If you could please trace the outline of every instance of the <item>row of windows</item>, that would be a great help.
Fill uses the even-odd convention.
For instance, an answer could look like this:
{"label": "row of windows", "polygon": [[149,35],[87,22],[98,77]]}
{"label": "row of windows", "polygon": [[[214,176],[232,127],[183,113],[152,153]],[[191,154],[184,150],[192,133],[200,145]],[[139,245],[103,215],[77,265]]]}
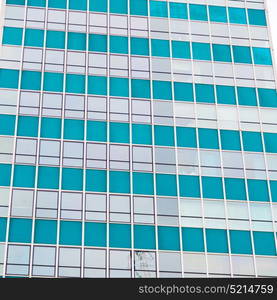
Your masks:
{"label": "row of windows", "polygon": [[[235,63],[241,63],[250,64],[253,62],[258,65],[272,65],[271,53],[269,48],[252,47],[253,57],[253,61],[251,55],[251,48],[246,46],[233,46],[221,44],[210,44],[206,43],[192,42],[192,55],[190,48],[190,43],[183,41],[172,41],[172,57],[182,59],[210,60],[218,61],[223,62],[232,62],[231,48],[233,53],[233,59]],[[151,42],[151,55],[161,57],[170,57],[170,43],[168,40],[156,39],[151,39],[131,37],[130,42],[130,54],[137,55],[149,56],[150,52],[149,47],[149,42]],[[68,32],[67,37],[67,48],[71,50],[86,50],[87,44],[87,35],[84,33]],[[128,37],[111,35],[109,37],[109,52],[113,53],[128,54]],[[18,45],[22,44],[23,29],[14,27],[4,27],[3,40],[3,44]],[[24,46],[43,47],[44,35],[44,31],[37,29],[27,29],[25,31],[25,35]],[[65,32],[59,31],[47,31],[46,38],[46,48],[52,48],[65,49]],[[89,34],[88,51],[107,52],[107,35]]]}
{"label": "row of windows", "polygon": [[[229,22],[235,24],[246,24],[263,26],[267,26],[265,11],[258,9],[248,9],[232,7],[217,6],[209,5],[190,4],[174,2],[159,1],[147,0],[109,0],[109,12],[117,14],[128,14],[128,6],[130,6],[130,14],[133,15],[148,16],[148,3],[149,5],[150,16],[156,17],[197,20],[203,21],[220,22],[224,23]],[[95,0],[69,0],[68,8],[72,10],[86,10],[98,12],[108,12],[108,0],[103,0],[99,1]],[[67,6],[67,0],[61,0],[57,1],[53,0],[48,0],[48,8],[54,8],[65,9]],[[40,7],[46,7],[46,1],[42,0],[38,1],[34,0],[28,0],[26,4],[29,6]],[[25,5],[26,0],[6,0],[7,4]]]}

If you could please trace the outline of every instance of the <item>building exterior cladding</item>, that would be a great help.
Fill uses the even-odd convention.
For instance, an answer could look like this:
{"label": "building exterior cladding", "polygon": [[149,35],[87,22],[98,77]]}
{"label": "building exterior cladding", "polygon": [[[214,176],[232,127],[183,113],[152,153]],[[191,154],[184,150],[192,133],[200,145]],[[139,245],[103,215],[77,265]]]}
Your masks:
{"label": "building exterior cladding", "polygon": [[169,1],[137,0],[6,0],[2,8],[2,39],[0,69],[0,276],[9,277],[254,277],[277,275],[277,104],[276,87],[266,9],[263,0],[176,0]]}

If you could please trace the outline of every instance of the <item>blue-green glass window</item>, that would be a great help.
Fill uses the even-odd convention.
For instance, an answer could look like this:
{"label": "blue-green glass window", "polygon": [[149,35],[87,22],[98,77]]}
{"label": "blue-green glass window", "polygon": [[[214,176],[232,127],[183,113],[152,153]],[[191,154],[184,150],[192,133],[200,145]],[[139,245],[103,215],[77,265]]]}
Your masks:
{"label": "blue-green glass window", "polygon": [[154,226],[140,225],[134,225],[134,248],[139,249],[155,249],[156,245],[155,238],[155,228]]}
{"label": "blue-green glass window", "polygon": [[86,35],[85,33],[69,32],[68,33],[68,43],[67,45],[68,49],[75,50],[86,50]]}
{"label": "blue-green glass window", "polygon": [[271,52],[269,48],[253,47],[253,53],[254,63],[258,65],[272,65],[272,61]]}
{"label": "blue-green glass window", "polygon": [[35,29],[31,29],[27,28],[25,31],[25,36],[24,45],[26,46],[43,47],[44,37],[44,30]]}
{"label": "blue-green glass window", "polygon": [[102,1],[96,0],[89,0],[89,10],[92,11],[103,12],[107,12],[107,0],[100,0]]}
{"label": "blue-green glass window", "polygon": [[117,96],[128,97],[129,95],[129,83],[128,79],[124,78],[118,78],[110,77],[110,95],[113,96]]}
{"label": "blue-green glass window", "polygon": [[228,104],[235,105],[236,103],[236,101],[235,88],[232,86],[216,85],[217,99],[217,103],[220,104]]}
{"label": "blue-green glass window", "polygon": [[189,42],[181,41],[172,41],[172,57],[174,58],[191,59],[190,46]]}
{"label": "blue-green glass window", "polygon": [[204,252],[204,242],[203,229],[201,228],[182,228],[182,236],[183,250],[185,251],[200,252]]}
{"label": "blue-green glass window", "polygon": [[277,202],[277,181],[270,181],[270,183],[271,197],[273,202]]}
{"label": "blue-green glass window", "polygon": [[24,219],[12,218],[10,219],[9,236],[9,240],[10,242],[29,243],[31,242],[32,226],[32,220],[30,219]]}
{"label": "blue-green glass window", "polygon": [[171,2],[169,2],[170,16],[172,18],[184,19],[188,19],[187,4],[183,3]]}
{"label": "blue-green glass window", "polygon": [[18,136],[22,136],[37,137],[38,135],[38,119],[37,117],[25,116],[19,116],[18,119],[18,123],[17,134]]}
{"label": "blue-green glass window", "polygon": [[178,147],[187,147],[196,148],[197,146],[196,134],[196,130],[195,128],[185,127],[178,127],[176,128],[177,136],[177,143]]}
{"label": "blue-green glass window", "polygon": [[4,242],[6,239],[6,235],[7,219],[5,218],[0,218],[0,242]]}
{"label": "blue-green glass window", "polygon": [[251,64],[252,62],[250,47],[242,46],[232,46],[234,58],[234,62],[237,63],[244,63]]}
{"label": "blue-green glass window", "polygon": [[20,5],[24,5],[26,0],[6,0],[6,4],[11,4]]}
{"label": "blue-green glass window", "polygon": [[55,118],[45,118],[45,117],[41,119],[41,137],[50,138],[55,138],[59,139],[61,136],[61,119]]}
{"label": "blue-green glass window", "polygon": [[224,178],[226,194],[226,198],[229,200],[245,200],[247,199],[246,195],[245,180],[240,178]]}
{"label": "blue-green glass window", "polygon": [[260,132],[256,132],[244,131],[242,133],[243,147],[245,151],[252,151],[259,152],[263,152],[262,138]]}
{"label": "blue-green glass window", "polygon": [[66,7],[67,0],[48,0],[48,7],[51,8],[58,8],[65,9]]}
{"label": "blue-green glass window", "polygon": [[269,200],[269,198],[268,185],[266,180],[250,179],[248,179],[247,182],[248,187],[249,199],[251,201],[263,201],[268,202]]}
{"label": "blue-green glass window", "polygon": [[205,5],[193,4],[189,4],[190,19],[193,20],[195,20],[208,21],[207,8],[207,6]]}
{"label": "blue-green glass window", "polygon": [[218,229],[206,229],[206,234],[207,250],[208,252],[219,253],[228,253],[228,248],[227,235],[226,230]]}
{"label": "blue-green glass window", "polygon": [[167,40],[155,39],[151,39],[151,48],[152,56],[169,57],[170,55],[170,50],[169,41]]}
{"label": "blue-green glass window", "polygon": [[74,74],[66,74],[66,91],[69,93],[85,93],[85,77],[84,75]]}
{"label": "blue-green glass window", "polygon": [[156,187],[157,195],[162,196],[177,196],[176,175],[166,174],[156,174]]}
{"label": "blue-green glass window", "polygon": [[215,22],[227,22],[227,14],[226,7],[222,6],[214,6],[210,5],[212,6],[208,6],[209,12],[210,21]]}
{"label": "blue-green glass window", "polygon": [[220,132],[221,146],[223,150],[236,150],[240,151],[241,150],[241,146],[240,137],[239,131],[229,130],[220,130]]}
{"label": "blue-green glass window", "polygon": [[231,49],[229,45],[213,44],[212,45],[213,57],[214,61],[230,62],[232,61],[231,54]]}
{"label": "blue-green glass window", "polygon": [[93,121],[89,120],[87,123],[87,140],[92,141],[99,141],[103,142],[107,141],[107,124],[106,122],[98,121]]}
{"label": "blue-green glass window", "polygon": [[200,60],[211,60],[211,51],[210,44],[206,43],[204,43],[192,42],[192,47],[193,59]]}
{"label": "blue-green glass window", "polygon": [[246,11],[245,9],[241,8],[230,7],[228,8],[229,16],[229,21],[230,23],[241,24],[247,24]]}
{"label": "blue-green glass window", "polygon": [[3,44],[20,45],[22,44],[22,40],[23,30],[22,28],[8,27],[4,27],[3,34],[3,38],[2,42]]}
{"label": "blue-green glass window", "polygon": [[157,81],[153,80],[153,98],[155,99],[168,100],[172,100],[172,93],[171,82],[169,81]]}
{"label": "blue-green glass window", "polygon": [[59,168],[55,167],[53,167],[39,166],[38,175],[38,186],[39,188],[54,189],[58,189],[59,187]]}
{"label": "blue-green glass window", "polygon": [[145,173],[133,172],[133,193],[136,194],[153,195],[154,193],[153,178],[153,174],[151,173]]}
{"label": "blue-green glass window", "polygon": [[47,32],[46,41],[46,47],[49,48],[53,48],[64,49],[65,47],[65,32],[59,31],[52,31],[48,30]]}
{"label": "blue-green glass window", "polygon": [[169,126],[155,125],[154,127],[155,145],[166,146],[174,146],[174,131],[173,127]]}
{"label": "blue-green glass window", "polygon": [[98,223],[86,222],[85,225],[85,242],[84,240],[85,246],[103,247],[106,247],[106,239],[107,225],[104,223]]}
{"label": "blue-green glass window", "polygon": [[48,244],[56,244],[57,238],[57,221],[55,220],[38,220],[38,218],[35,222],[35,230],[34,241],[35,243]]}
{"label": "blue-green glass window", "polygon": [[106,35],[96,34],[90,34],[89,37],[89,51],[103,52],[107,52],[107,37]]}
{"label": "blue-green glass window", "polygon": [[144,144],[151,145],[152,143],[152,129],[151,125],[141,124],[132,124],[132,143],[137,144]]}
{"label": "blue-green glass window", "polygon": [[18,86],[19,76],[19,72],[20,71],[16,70],[0,69],[0,87],[3,88],[12,88],[16,89]]}
{"label": "blue-green glass window", "polygon": [[130,0],[130,14],[133,15],[138,15],[147,16],[148,14],[148,1],[146,0]]}
{"label": "blue-green glass window", "polygon": [[88,76],[88,94],[103,95],[107,95],[107,78],[102,76]]}
{"label": "blue-green glass window", "polygon": [[254,244],[255,250],[255,254],[258,255],[276,255],[276,247],[274,239],[274,233],[270,232],[260,232],[256,231],[258,232],[253,232]]}
{"label": "blue-green glass window", "polygon": [[69,119],[65,119],[64,122],[64,139],[70,139],[79,140],[83,140],[84,138],[84,121],[82,120]]}
{"label": "blue-green glass window", "polygon": [[110,122],[110,142],[125,143],[129,143],[129,123],[120,123]]}
{"label": "blue-green glass window", "polygon": [[265,131],[264,135],[264,139],[266,152],[275,153],[277,153],[277,134],[275,133],[266,133]]}
{"label": "blue-green glass window", "polygon": [[109,0],[110,2],[110,11],[111,13],[126,14],[128,13],[128,0]]}
{"label": "blue-green glass window", "polygon": [[82,190],[83,188],[83,170],[81,169],[67,168],[63,168],[62,173],[62,189],[69,190]]}
{"label": "blue-green glass window", "polygon": [[46,5],[46,0],[27,0],[27,5],[30,6],[45,7]]}
{"label": "blue-green glass window", "polygon": [[109,175],[110,177],[110,192],[115,193],[130,193],[130,174],[129,172],[117,171],[110,171]]}
{"label": "blue-green glass window", "polygon": [[190,83],[174,82],[174,96],[176,101],[189,101],[193,102],[194,100],[193,89],[193,85]]}
{"label": "blue-green glass window", "polygon": [[179,251],[180,249],[179,227],[171,227],[163,226],[159,226],[158,229],[158,248],[161,250],[168,250]]}
{"label": "blue-green glass window", "polygon": [[63,90],[63,86],[64,74],[62,73],[55,73],[45,72],[44,75],[44,79],[43,90],[45,91],[58,92],[62,92]]}
{"label": "blue-green glass window", "polygon": [[201,128],[198,129],[199,139],[199,147],[202,148],[215,149],[219,149],[218,133],[217,130],[213,129]]}
{"label": "blue-green glass window", "polygon": [[112,53],[116,53],[127,54],[128,52],[128,38],[124,36],[119,36],[111,35],[110,38],[110,52]]}
{"label": "blue-green glass window", "polygon": [[0,164],[0,186],[8,186],[10,185],[11,177],[11,165],[7,164]]}
{"label": "blue-green glass window", "polygon": [[132,97],[139,98],[144,98],[149,99],[150,97],[150,82],[149,80],[137,79],[131,79],[131,93]]}
{"label": "blue-green glass window", "polygon": [[15,115],[2,115],[1,113],[0,118],[0,135],[13,135],[15,130]]}
{"label": "blue-green glass window", "polygon": [[69,9],[80,10],[86,10],[87,8],[87,0],[69,0]]}
{"label": "blue-green glass window", "polygon": [[274,89],[267,89],[259,88],[258,90],[259,102],[260,106],[267,107],[277,107],[277,91]]}
{"label": "blue-green glass window", "polygon": [[230,230],[230,241],[231,253],[234,254],[252,254],[251,236],[249,231],[234,230]]}
{"label": "blue-green glass window", "polygon": [[248,9],[248,16],[249,24],[251,25],[255,25],[266,26],[267,24],[266,19],[265,12],[264,10],[256,9]]}
{"label": "blue-green glass window", "polygon": [[195,84],[196,100],[198,102],[214,103],[215,101],[215,97],[214,86],[209,84]]}
{"label": "blue-green glass window", "polygon": [[110,223],[109,226],[109,245],[110,247],[121,248],[130,248],[131,246],[131,228],[129,224],[116,224]]}
{"label": "blue-green glass window", "polygon": [[156,1],[150,0],[150,16],[157,17],[168,17],[167,3],[165,2],[160,1]]}
{"label": "blue-green glass window", "polygon": [[245,87],[237,87],[238,101],[239,105],[256,106],[257,104],[257,99],[256,92],[255,88]]}
{"label": "blue-green glass window", "polygon": [[138,55],[149,55],[149,39],[143,38],[133,37],[132,36],[130,41],[131,47],[131,54]]}
{"label": "blue-green glass window", "polygon": [[86,189],[87,191],[102,192],[106,192],[107,190],[107,174],[106,170],[86,170]]}
{"label": "blue-green glass window", "polygon": [[218,177],[204,177],[203,175],[202,179],[203,197],[206,198],[223,199],[223,193],[222,178]]}
{"label": "blue-green glass window", "polygon": [[41,74],[40,72],[32,71],[28,71],[24,70],[26,71],[22,71],[21,85],[21,89],[34,90],[40,90],[41,88]]}
{"label": "blue-green glass window", "polygon": [[62,245],[81,245],[82,237],[82,224],[81,222],[71,221],[61,221],[60,224],[60,239],[59,243]]}
{"label": "blue-green glass window", "polygon": [[184,175],[180,175],[179,178],[180,197],[194,197],[199,198],[200,196],[200,186],[199,177],[197,176]]}

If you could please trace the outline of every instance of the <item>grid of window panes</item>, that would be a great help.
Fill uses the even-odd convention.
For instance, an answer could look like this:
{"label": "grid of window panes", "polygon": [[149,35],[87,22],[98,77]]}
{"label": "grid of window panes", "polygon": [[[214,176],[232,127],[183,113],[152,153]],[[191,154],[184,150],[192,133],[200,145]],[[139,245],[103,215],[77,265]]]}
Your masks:
{"label": "grid of window panes", "polygon": [[0,277],[252,277],[277,275],[277,100],[275,79],[265,5],[263,0],[61,0],[7,0],[3,7],[3,20],[0,79]]}

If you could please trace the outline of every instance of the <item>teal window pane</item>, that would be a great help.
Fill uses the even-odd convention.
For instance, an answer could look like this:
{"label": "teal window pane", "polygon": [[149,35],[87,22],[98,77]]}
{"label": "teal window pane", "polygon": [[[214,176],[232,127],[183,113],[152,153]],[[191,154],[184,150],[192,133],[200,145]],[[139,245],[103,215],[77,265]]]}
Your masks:
{"label": "teal window pane", "polygon": [[85,246],[104,247],[108,246],[107,245],[106,241],[107,229],[107,225],[104,223],[98,223],[86,222],[85,225],[85,240],[84,242]]}
{"label": "teal window pane", "polygon": [[256,92],[255,88],[245,87],[237,87],[238,101],[239,105],[256,106],[257,104],[257,99]]}
{"label": "teal window pane", "polygon": [[246,11],[244,8],[240,8],[230,7],[228,8],[229,16],[229,21],[230,23],[241,24],[247,24]]}
{"label": "teal window pane", "polygon": [[94,34],[90,34],[89,37],[89,51],[102,52],[107,52],[107,37],[106,35]]}
{"label": "teal window pane", "polygon": [[62,189],[69,190],[82,190],[83,188],[83,170],[81,169],[67,168],[63,168],[62,173]]}
{"label": "teal window pane", "polygon": [[195,84],[196,97],[196,101],[198,102],[215,103],[215,98],[214,87],[213,85],[205,84]]}
{"label": "teal window pane", "polygon": [[88,94],[103,95],[107,95],[107,79],[106,77],[98,76],[89,76],[88,79]]}
{"label": "teal window pane", "polygon": [[144,38],[132,37],[131,38],[131,54],[136,55],[143,55],[148,56],[149,54],[149,39]]}
{"label": "teal window pane", "polygon": [[151,145],[152,143],[152,129],[151,125],[141,124],[132,124],[132,143],[135,144],[142,144]]}
{"label": "teal window pane", "polygon": [[45,72],[44,75],[44,79],[43,90],[45,91],[58,92],[62,92],[63,90],[63,86],[64,74],[62,73],[55,73]]}
{"label": "teal window pane", "polygon": [[25,4],[25,0],[6,0],[6,4],[11,4],[20,5],[24,5]]}
{"label": "teal window pane", "polygon": [[206,198],[218,199],[222,199],[224,198],[223,193],[222,178],[216,177],[207,177],[203,176],[202,179],[203,197]]}
{"label": "teal window pane", "polygon": [[48,0],[48,7],[51,8],[59,8],[64,9],[66,8],[66,4],[67,0]]}
{"label": "teal window pane", "polygon": [[95,0],[89,0],[89,10],[92,11],[103,12],[107,12],[107,0],[101,0],[103,1]]}
{"label": "teal window pane", "polygon": [[264,10],[256,9],[248,9],[248,16],[249,24],[251,25],[255,25],[266,26],[267,24],[265,12]]}
{"label": "teal window pane", "polygon": [[127,143],[129,143],[129,124],[127,123],[118,123],[110,122],[110,142]]}
{"label": "teal window pane", "polygon": [[51,48],[64,49],[65,47],[65,32],[59,31],[52,31],[48,30],[47,32],[46,39],[46,46],[47,48]]}
{"label": "teal window pane", "polygon": [[39,47],[43,47],[44,39],[44,30],[35,29],[31,29],[27,28],[26,30],[25,28],[25,36],[24,45],[27,46]]}
{"label": "teal window pane", "polygon": [[190,59],[191,57],[190,49],[190,45],[189,42],[179,41],[172,41],[172,56],[173,58]]}
{"label": "teal window pane", "polygon": [[106,170],[86,170],[86,189],[87,191],[100,192],[106,192],[107,190],[107,174]]}
{"label": "teal window pane", "polygon": [[135,79],[131,79],[131,93],[132,97],[139,98],[144,98],[149,99],[150,97],[150,82],[149,80]]}
{"label": "teal window pane", "polygon": [[126,14],[128,13],[128,0],[110,0],[110,11],[111,13]]}
{"label": "teal window pane", "polygon": [[54,138],[59,139],[61,136],[61,119],[55,118],[45,118],[45,117],[41,119],[41,137],[48,138]]}
{"label": "teal window pane", "polygon": [[200,128],[198,129],[199,139],[199,147],[202,148],[215,149],[219,149],[218,132],[216,129],[212,129]]}
{"label": "teal window pane", "polygon": [[155,145],[166,146],[174,146],[174,128],[170,126],[168,126],[154,125],[154,135]]}
{"label": "teal window pane", "polygon": [[3,32],[3,38],[2,43],[5,44],[18,45],[22,45],[22,40],[23,30],[22,28],[10,27],[4,27]]}
{"label": "teal window pane", "polygon": [[69,221],[60,221],[60,239],[59,243],[62,245],[81,245],[82,237],[82,224],[81,222]]}
{"label": "teal window pane", "polygon": [[46,244],[56,244],[57,238],[57,221],[55,220],[36,220],[35,223],[35,230],[34,241],[35,243]]}
{"label": "teal window pane", "polygon": [[223,150],[236,150],[240,151],[241,150],[241,146],[240,137],[239,131],[229,130],[220,130],[220,132],[221,146]]}
{"label": "teal window pane", "polygon": [[158,229],[158,249],[161,250],[168,250],[179,251],[180,249],[179,227],[171,227],[163,226],[159,226]]}
{"label": "teal window pane", "polygon": [[197,146],[196,134],[196,130],[195,128],[185,127],[178,127],[176,128],[177,136],[177,146],[180,147],[187,147],[196,148]]}
{"label": "teal window pane", "polygon": [[251,64],[252,62],[250,47],[242,46],[232,46],[233,51],[234,61],[236,63],[244,63]]}
{"label": "teal window pane", "polygon": [[30,6],[45,7],[46,7],[46,0],[27,0],[27,5]]}
{"label": "teal window pane", "polygon": [[260,106],[267,107],[277,107],[277,91],[274,89],[267,89],[259,88],[258,90],[259,102]]}
{"label": "teal window pane", "polygon": [[11,177],[11,165],[7,164],[0,164],[0,186],[8,186],[10,185]]}
{"label": "teal window pane", "polygon": [[168,100],[172,100],[172,93],[171,82],[169,81],[155,81],[154,79],[153,84],[153,98],[155,99]]}
{"label": "teal window pane", "polygon": [[64,139],[83,140],[84,138],[84,122],[83,120],[65,119],[64,122]]}
{"label": "teal window pane", "polygon": [[229,200],[247,200],[245,185],[245,181],[244,179],[236,178],[224,178],[225,185],[226,197]]}
{"label": "teal window pane", "polygon": [[228,86],[218,85],[216,86],[217,98],[217,103],[220,104],[228,104],[235,105],[236,103],[236,99],[235,88],[232,86]]}
{"label": "teal window pane", "polygon": [[269,133],[265,132],[264,135],[264,139],[266,152],[273,153],[277,153],[277,137],[276,133]]}
{"label": "teal window pane", "polygon": [[249,231],[235,230],[230,230],[230,241],[231,253],[234,254],[252,254],[251,236]]}
{"label": "teal window pane", "polygon": [[70,74],[66,74],[66,92],[71,93],[85,93],[85,77],[84,75]]}
{"label": "teal window pane", "polygon": [[155,39],[151,39],[151,46],[152,56],[169,57],[170,57],[170,50],[169,41],[167,40]]}
{"label": "teal window pane", "polygon": [[271,198],[273,202],[277,202],[277,181],[270,181],[270,182]]}
{"label": "teal window pane", "polygon": [[253,47],[253,53],[254,63],[258,65],[272,65],[272,61],[271,52],[269,48],[267,48]]}
{"label": "teal window pane", "polygon": [[5,218],[0,218],[0,242],[4,242],[6,239],[6,235],[7,219]]}
{"label": "teal window pane", "polygon": [[133,193],[136,194],[153,195],[154,193],[153,178],[153,174],[151,173],[145,173],[133,172]]}
{"label": "teal window pane", "polygon": [[232,62],[231,53],[231,49],[229,45],[213,44],[212,45],[213,57],[214,61],[231,62]]}
{"label": "teal window pane", "polygon": [[254,230],[253,234],[254,242],[255,254],[258,255],[276,255],[276,248],[274,238],[274,233],[270,232],[255,232]]}
{"label": "teal window pane", "polygon": [[31,242],[32,226],[32,220],[30,219],[24,219],[12,218],[10,219],[9,236],[9,242],[29,243]]}
{"label": "teal window pane", "polygon": [[131,246],[131,228],[129,224],[114,224],[110,223],[109,226],[109,245],[110,247],[121,248],[130,248]]}
{"label": "teal window pane", "polygon": [[129,83],[128,79],[124,78],[118,78],[110,77],[110,95],[113,96],[117,96],[128,97],[129,95]]}
{"label": "teal window pane", "polygon": [[262,138],[260,132],[257,132],[243,131],[242,134],[243,145],[244,151],[248,151],[263,152]]}
{"label": "teal window pane", "polygon": [[40,90],[41,88],[41,74],[40,72],[32,71],[22,71],[21,85],[21,89],[34,90]]}
{"label": "teal window pane", "polygon": [[228,253],[228,248],[227,235],[226,230],[218,229],[206,229],[206,236],[207,250],[208,252],[219,253]]}
{"label": "teal window pane", "polygon": [[35,184],[35,168],[34,166],[22,165],[15,165],[14,169],[14,173],[13,186],[16,187],[20,187],[33,188]]}
{"label": "teal window pane", "polygon": [[167,3],[165,2],[160,1],[156,1],[150,0],[150,16],[157,17],[168,17]]}
{"label": "teal window pane", "polygon": [[128,38],[123,36],[117,36],[111,35],[110,38],[110,52],[113,53],[117,53],[128,54]]}
{"label": "teal window pane", "polygon": [[193,85],[190,83],[174,82],[174,96],[176,101],[189,101],[193,102],[194,100],[193,89]]}
{"label": "teal window pane", "polygon": [[203,229],[201,228],[182,228],[182,235],[183,251],[201,252],[205,252],[204,247],[204,240]]}
{"label": "teal window pane", "polygon": [[0,114],[0,135],[13,135],[15,131],[15,115],[4,115]]}
{"label": "teal window pane", "polygon": [[210,44],[206,43],[202,43],[192,42],[192,47],[193,59],[200,60],[211,60],[211,53]]}
{"label": "teal window pane", "polygon": [[129,172],[115,171],[110,171],[110,192],[115,193],[130,193],[130,174]]}
{"label": "teal window pane", "polygon": [[193,20],[197,20],[208,21],[207,8],[207,6],[206,5],[190,4],[189,5],[190,19]]}
{"label": "teal window pane", "polygon": [[85,33],[69,32],[68,33],[68,40],[67,45],[68,49],[75,50],[86,50],[86,35]]}
{"label": "teal window pane", "polygon": [[227,14],[226,7],[222,6],[208,6],[210,19],[211,22],[223,22],[227,23]]}
{"label": "teal window pane", "polygon": [[180,197],[192,197],[199,198],[200,196],[200,186],[199,177],[197,176],[184,175],[180,175],[179,178]]}
{"label": "teal window pane", "polygon": [[269,200],[269,198],[268,185],[266,180],[251,179],[247,179],[248,190],[249,198],[250,201],[263,201],[268,202]]}
{"label": "teal window pane", "polygon": [[187,4],[181,3],[169,2],[170,16],[172,18],[184,19],[188,19],[187,6]]}
{"label": "teal window pane", "polygon": [[104,142],[107,141],[107,124],[106,122],[98,121],[88,121],[87,124],[87,140],[90,141],[100,141]]}
{"label": "teal window pane", "polygon": [[139,249],[154,249],[156,248],[155,235],[155,228],[154,226],[140,225],[134,225],[134,248]]}
{"label": "teal window pane", "polygon": [[86,10],[87,8],[87,0],[69,0],[69,9],[80,10]]}
{"label": "teal window pane", "polygon": [[19,76],[19,72],[20,71],[16,70],[0,69],[0,87],[3,88],[9,88],[16,89],[18,86]]}
{"label": "teal window pane", "polygon": [[53,167],[39,166],[38,173],[38,186],[39,188],[54,189],[58,189],[59,187],[59,168],[55,167]]}
{"label": "teal window pane", "polygon": [[162,196],[177,196],[176,175],[166,174],[156,174],[156,191],[157,195]]}
{"label": "teal window pane", "polygon": [[18,136],[22,136],[37,137],[38,135],[38,119],[37,117],[25,116],[19,116],[18,119],[18,123],[17,134]]}
{"label": "teal window pane", "polygon": [[138,15],[147,16],[148,14],[148,1],[146,0],[130,0],[130,14],[133,15]]}

